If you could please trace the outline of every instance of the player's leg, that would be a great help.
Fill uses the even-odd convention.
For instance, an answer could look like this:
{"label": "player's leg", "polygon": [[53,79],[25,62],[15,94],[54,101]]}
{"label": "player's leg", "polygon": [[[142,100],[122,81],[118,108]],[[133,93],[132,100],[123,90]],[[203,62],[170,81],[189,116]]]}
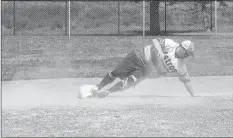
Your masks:
{"label": "player's leg", "polygon": [[106,74],[104,78],[103,78],[99,84],[97,84],[98,91],[99,91],[107,85],[112,83],[116,78],[117,76],[111,72],[110,72]]}
{"label": "player's leg", "polygon": [[129,59],[124,58],[123,60],[122,58],[122,60],[112,72],[107,73],[103,79],[101,80],[99,84],[97,84],[98,91],[103,90],[101,89],[108,85],[112,83],[116,78],[122,78],[122,76],[125,76],[129,73],[127,72],[131,70],[127,69],[128,67],[128,63],[130,62]]}
{"label": "player's leg", "polygon": [[143,70],[138,69],[140,70],[135,70],[135,71],[131,73],[131,75],[120,81],[113,86],[107,90],[103,91],[99,93],[98,94],[97,96],[101,98],[103,98],[107,96],[112,93],[117,92],[119,92],[130,88],[137,85],[140,81],[142,81],[145,77],[142,71]]}
{"label": "player's leg", "polygon": [[[103,78],[99,84],[97,84],[98,89],[96,91],[97,94],[103,88],[109,84],[110,84],[117,78],[121,78],[119,79],[123,80],[131,75],[134,71],[142,68],[143,67],[144,67],[140,60],[138,58],[138,54],[140,53],[136,53],[139,51],[134,50],[133,51],[127,54],[116,67],[113,71],[109,73]],[[122,84],[117,84],[120,85]]]}
{"label": "player's leg", "polygon": [[133,72],[132,75],[131,75],[123,80],[120,81],[110,88],[107,90],[111,93],[112,93],[125,90],[132,87],[137,85],[144,77],[142,72],[140,71],[142,70],[137,70]]}
{"label": "player's leg", "polygon": [[135,70],[134,63],[134,59],[135,57],[136,59],[135,54],[133,50],[132,52],[128,53],[126,57],[125,56],[112,72],[107,73],[103,79],[101,80],[99,84],[97,84],[98,90],[99,91],[103,88],[109,84],[111,84],[116,78],[120,78],[120,79],[125,78],[130,75],[129,74],[129,73]]}

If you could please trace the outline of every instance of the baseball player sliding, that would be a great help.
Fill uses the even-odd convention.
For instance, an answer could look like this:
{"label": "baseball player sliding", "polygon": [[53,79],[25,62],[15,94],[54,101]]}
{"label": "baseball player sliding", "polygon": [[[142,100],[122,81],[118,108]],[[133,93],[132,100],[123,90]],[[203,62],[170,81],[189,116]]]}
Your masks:
{"label": "baseball player sliding", "polygon": [[[168,73],[176,73],[179,79],[184,85],[187,90],[191,96],[194,96],[193,88],[192,87],[190,77],[186,68],[186,63],[195,57],[194,54],[194,44],[189,40],[184,41],[180,44],[171,39],[165,38],[158,38],[156,39],[152,39],[152,44],[142,47],[144,48],[136,49],[127,54],[121,62],[117,65],[115,69],[108,73],[106,75],[96,86],[91,89],[92,95],[95,97],[103,98],[107,96],[112,93],[121,91],[132,87],[136,85],[143,80],[155,69],[158,77],[160,77]],[[117,77],[122,81],[120,81],[107,90],[101,91],[104,87],[113,82]]]}

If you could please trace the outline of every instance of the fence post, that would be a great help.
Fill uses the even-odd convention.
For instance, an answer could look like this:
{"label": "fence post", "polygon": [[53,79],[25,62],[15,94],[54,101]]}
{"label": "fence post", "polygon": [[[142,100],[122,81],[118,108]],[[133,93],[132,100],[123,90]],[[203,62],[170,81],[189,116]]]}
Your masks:
{"label": "fence post", "polygon": [[166,1],[168,0],[165,0],[165,34],[167,31],[167,19],[166,21],[167,15],[167,6]]}
{"label": "fence post", "polygon": [[212,0],[210,4],[212,5],[210,5],[211,7],[211,25],[210,23],[211,27],[210,28],[212,32],[213,26],[212,20],[213,22],[213,18],[212,15],[213,17],[212,12],[213,12],[212,9],[213,11]]}
{"label": "fence post", "polygon": [[143,0],[143,38],[145,35],[145,24],[146,26],[145,19],[146,12],[145,9],[145,0]]}
{"label": "fence post", "polygon": [[120,1],[118,1],[118,34],[120,34]]}
{"label": "fence post", "polygon": [[16,15],[15,8],[15,0],[13,3],[13,35],[15,35],[15,15],[16,17],[15,13]]}
{"label": "fence post", "polygon": [[68,27],[67,23],[68,21],[66,20],[68,20],[67,16],[68,8],[68,3],[67,5],[68,1],[65,1],[65,36],[67,36],[67,25]]}
{"label": "fence post", "polygon": [[68,2],[68,16],[69,14],[68,19],[68,27],[69,35],[68,33],[70,39],[71,31],[71,9],[70,5],[71,7],[70,0]]}
{"label": "fence post", "polygon": [[218,30],[217,25],[217,0],[215,0],[215,35],[217,38],[217,28]]}

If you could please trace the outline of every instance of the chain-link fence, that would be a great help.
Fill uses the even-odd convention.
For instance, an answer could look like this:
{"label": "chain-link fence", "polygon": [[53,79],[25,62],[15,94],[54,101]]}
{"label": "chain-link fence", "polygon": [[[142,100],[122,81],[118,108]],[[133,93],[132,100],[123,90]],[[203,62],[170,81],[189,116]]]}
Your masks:
{"label": "chain-link fence", "polygon": [[58,34],[61,35],[65,34],[65,30],[66,14],[65,6],[64,2],[46,2],[26,1],[4,2],[6,1],[2,2],[2,24],[3,34],[28,35],[54,35]]}
{"label": "chain-link fence", "polygon": [[[165,24],[166,26],[165,31],[170,32],[179,32],[200,31],[204,31],[204,27],[203,29],[204,23],[202,17],[203,13],[201,9],[201,4],[200,4],[193,2],[177,2],[173,3],[171,2],[167,2],[163,4],[165,5],[166,3],[166,8],[163,8],[164,12],[162,12],[163,17],[165,23],[165,19],[164,18],[166,18],[166,22]],[[166,13],[166,17],[164,17],[165,15]]]}
{"label": "chain-link fence", "polygon": [[[145,25],[145,31],[148,32],[154,32],[153,31],[161,33],[166,32],[193,32],[200,31],[198,32],[215,31],[215,8],[214,1],[185,2],[171,1],[152,2],[146,1],[145,4],[145,14],[143,14],[143,2],[139,1],[135,2],[131,1],[71,1],[69,6],[67,1],[2,1],[2,6],[1,10],[2,14],[2,35],[69,35],[83,35],[102,34],[106,35],[117,34],[131,34],[142,35],[143,25]],[[225,33],[228,32],[233,32],[233,2],[227,1],[222,1],[217,3],[217,31]],[[157,23],[157,27],[153,28],[153,26]],[[143,22],[143,18],[145,18],[145,22]],[[157,11],[160,14],[156,14]]]}
{"label": "chain-link fence", "polygon": [[[194,32],[192,31],[207,32],[214,31],[215,29],[215,2],[213,1],[203,1],[199,2],[173,2],[175,3],[167,2],[166,5],[167,14],[166,17],[167,21],[166,26],[167,26],[166,30],[168,31],[175,32]],[[233,20],[233,2],[222,1],[217,3],[217,20],[218,32],[233,32],[232,22]]]}

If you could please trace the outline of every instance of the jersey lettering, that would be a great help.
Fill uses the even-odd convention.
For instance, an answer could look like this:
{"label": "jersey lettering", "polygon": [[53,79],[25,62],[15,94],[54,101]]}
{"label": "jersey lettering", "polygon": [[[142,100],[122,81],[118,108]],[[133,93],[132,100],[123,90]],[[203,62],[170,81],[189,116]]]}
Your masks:
{"label": "jersey lettering", "polygon": [[165,47],[165,39],[161,38],[156,39],[158,40],[160,44],[163,51],[164,51]]}
{"label": "jersey lettering", "polygon": [[170,58],[166,55],[164,57],[164,62],[166,66],[170,72],[177,72],[177,68],[176,70],[175,67],[172,63]]}

